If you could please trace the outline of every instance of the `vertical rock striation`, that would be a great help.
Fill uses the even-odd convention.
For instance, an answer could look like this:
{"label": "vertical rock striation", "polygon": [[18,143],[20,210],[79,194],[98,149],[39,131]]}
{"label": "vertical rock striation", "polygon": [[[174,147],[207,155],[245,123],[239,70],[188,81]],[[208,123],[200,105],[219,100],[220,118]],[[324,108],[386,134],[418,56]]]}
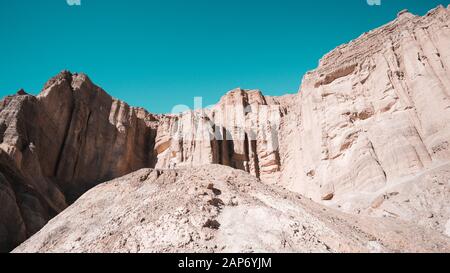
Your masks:
{"label": "vertical rock striation", "polygon": [[[60,212],[87,190],[100,183],[145,168],[169,169],[193,167],[208,164],[219,164],[246,171],[266,183],[277,183],[317,201],[326,201],[340,206],[356,196],[367,199],[358,209],[386,210],[386,189],[397,185],[400,179],[419,174],[433,187],[449,177],[440,167],[437,182],[423,174],[425,170],[450,162],[450,9],[440,6],[421,18],[404,11],[394,21],[330,52],[320,61],[319,68],[306,74],[298,94],[279,97],[263,96],[260,91],[236,89],[228,92],[215,107],[173,115],[153,115],[140,108],[134,108],[112,97],[91,82],[86,75],[63,72],[49,81],[38,96],[32,96],[21,90],[15,95],[4,98],[0,104],[0,251],[9,250],[37,231],[50,219]],[[450,215],[442,206],[450,205],[445,190],[431,196],[444,203],[432,207],[433,215],[438,214],[443,220]],[[434,203],[423,191],[408,191],[411,196],[422,196],[420,204],[407,203],[417,211],[423,210],[422,203]]]}
{"label": "vertical rock striation", "polygon": [[331,194],[377,191],[397,178],[416,173],[429,166],[450,160],[450,46],[449,10],[443,7],[439,7],[423,17],[415,16],[407,12],[402,12],[396,20],[380,28],[365,34],[350,43],[337,48],[322,59],[318,68],[305,76],[298,99],[299,115],[299,131],[296,143],[298,154],[295,166],[298,170],[290,181],[292,188],[316,199],[324,199]]}
{"label": "vertical rock striation", "polygon": [[197,166],[205,164],[220,164],[246,171],[259,178],[270,178],[280,170],[278,135],[278,131],[284,109],[277,99],[265,97],[257,90],[250,90],[234,89],[224,96],[217,105],[210,109],[206,109],[185,113],[178,116],[166,116],[162,118],[158,131],[156,143],[156,151],[158,155],[157,168],[172,168],[184,166]]}

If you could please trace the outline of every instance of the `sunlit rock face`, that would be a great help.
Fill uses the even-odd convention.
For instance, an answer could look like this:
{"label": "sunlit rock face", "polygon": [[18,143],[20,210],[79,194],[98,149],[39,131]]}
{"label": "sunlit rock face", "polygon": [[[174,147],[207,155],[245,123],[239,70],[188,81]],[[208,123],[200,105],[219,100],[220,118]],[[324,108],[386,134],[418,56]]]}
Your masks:
{"label": "sunlit rock face", "polygon": [[168,116],[162,117],[157,136],[156,142],[157,162],[156,167],[163,168],[174,168],[215,163],[243,170],[263,180],[272,180],[278,177],[281,165],[279,150],[279,130],[282,119],[287,110],[280,98],[264,97],[259,90],[249,90],[235,89],[224,96],[219,103],[210,109],[206,109],[190,112],[175,116]]}
{"label": "sunlit rock face", "polygon": [[415,16],[405,11],[394,21],[330,52],[320,62],[319,67],[305,76],[298,95],[292,95],[276,98],[263,96],[259,91],[237,89],[227,93],[214,108],[164,118],[161,128],[158,167],[179,166],[192,166],[208,163],[218,163],[247,171],[265,181],[279,183],[317,200],[347,192],[376,192],[398,178],[413,174],[432,166],[449,160],[450,122],[450,79],[449,74],[450,56],[449,10],[441,6],[422,17]]}
{"label": "sunlit rock face", "polygon": [[298,132],[292,124],[293,134],[284,134],[289,140],[280,143],[294,149],[288,162],[282,166],[282,183],[293,190],[350,213],[406,219],[445,232],[445,225],[450,217],[449,175],[450,109],[450,47],[449,8],[439,7],[421,18],[405,11],[400,13],[396,20],[330,52],[320,62],[319,67],[305,76],[298,96],[298,106],[295,110]]}
{"label": "sunlit rock face", "polygon": [[4,98],[0,103],[0,218],[0,251],[7,251],[32,235],[89,189],[101,183],[144,168],[169,169],[184,169],[211,164],[223,165],[244,171],[266,184],[276,184],[317,201],[350,213],[399,218],[433,228],[442,233],[448,232],[449,210],[450,146],[450,24],[448,8],[438,7],[421,18],[404,11],[394,21],[333,50],[321,60],[317,69],[306,74],[298,94],[275,97],[264,96],[260,91],[237,89],[228,92],[214,107],[177,114],[155,115],[111,97],[85,75],[63,72],[48,81],[38,96],[30,96],[22,89],[15,95]]}
{"label": "sunlit rock face", "polygon": [[411,175],[448,161],[450,157],[449,143],[450,139],[450,46],[449,10],[443,7],[439,7],[423,17],[415,16],[407,12],[402,12],[396,20],[380,28],[365,34],[348,44],[339,47],[324,57],[316,70],[309,72],[304,78],[298,100],[299,131],[289,144],[294,142],[298,152],[295,163],[289,172],[295,173],[291,178],[287,178],[292,189],[312,197],[318,201],[333,193],[336,197],[359,192],[376,192],[396,182],[399,178]]}

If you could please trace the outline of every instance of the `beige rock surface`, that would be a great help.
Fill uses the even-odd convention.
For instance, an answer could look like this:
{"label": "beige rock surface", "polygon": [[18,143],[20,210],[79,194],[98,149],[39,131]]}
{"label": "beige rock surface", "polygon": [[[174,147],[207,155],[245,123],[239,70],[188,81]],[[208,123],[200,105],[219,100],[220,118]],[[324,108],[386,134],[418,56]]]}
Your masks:
{"label": "beige rock surface", "polygon": [[242,171],[218,165],[209,165],[202,167],[174,170],[159,170],[145,169],[100,185],[89,191],[66,210],[52,220],[39,232],[19,247],[13,252],[129,252],[133,253],[144,252],[450,252],[450,239],[437,232],[420,228],[405,222],[382,219],[356,217],[329,209],[298,195],[263,184],[253,176]]}
{"label": "beige rock surface", "polygon": [[48,82],[37,97],[29,95],[22,90],[15,95],[4,98],[0,104],[0,251],[7,251],[33,234],[86,191],[102,182],[145,168],[168,169],[185,169],[211,164],[219,164],[245,171],[266,184],[276,184],[323,204],[348,213],[406,221],[449,235],[450,216],[449,192],[450,170],[450,24],[448,8],[438,7],[421,18],[404,11],[392,22],[339,47],[322,58],[318,68],[305,76],[298,94],[275,97],[264,96],[259,90],[236,89],[229,92],[214,107],[178,114],[154,115],[111,97],[85,75],[62,72]]}
{"label": "beige rock surface", "polygon": [[[396,20],[380,28],[365,34],[350,43],[337,48],[322,59],[318,68],[305,76],[299,95],[299,131],[297,141],[288,142],[291,147],[295,142],[297,150],[301,151],[294,165],[299,172],[291,171],[296,174],[284,180],[295,190],[319,200],[322,187],[333,184],[336,198],[347,193],[368,192],[375,192],[387,186],[398,178],[417,173],[429,167],[449,161],[450,157],[448,144],[450,139],[450,89],[450,44],[449,11],[442,6],[422,17],[418,17],[406,12],[401,14]],[[313,170],[315,175],[307,175]]]}
{"label": "beige rock surface", "polygon": [[197,166],[205,164],[219,164],[246,171],[259,178],[273,182],[277,180],[281,165],[279,152],[278,131],[283,114],[286,110],[285,106],[281,103],[282,99],[263,96],[259,90],[243,90],[239,88],[228,92],[218,104],[210,109],[206,109],[184,113],[180,115],[162,117],[158,130],[156,142],[156,149],[158,156],[156,167],[161,168],[173,168],[191,166]]}
{"label": "beige rock surface", "polygon": [[292,160],[284,169],[290,176],[282,175],[282,183],[291,189],[319,201],[333,192],[333,199],[323,203],[353,214],[364,214],[405,219],[444,232],[446,223],[450,217],[449,181],[450,101],[450,46],[449,9],[439,7],[423,17],[404,12],[394,21],[334,50],[322,59],[318,68],[305,76],[299,94],[298,132],[294,132],[289,141],[281,141],[281,146],[287,145],[300,153],[291,156]]}

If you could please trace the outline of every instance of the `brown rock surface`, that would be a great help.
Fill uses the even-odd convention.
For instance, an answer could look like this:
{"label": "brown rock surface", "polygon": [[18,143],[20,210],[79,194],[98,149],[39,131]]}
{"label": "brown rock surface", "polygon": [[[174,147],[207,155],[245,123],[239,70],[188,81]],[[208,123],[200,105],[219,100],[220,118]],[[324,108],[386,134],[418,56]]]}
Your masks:
{"label": "brown rock surface", "polygon": [[218,165],[163,171],[145,169],[100,185],[89,191],[66,210],[52,220],[39,232],[19,247],[13,252],[129,252],[133,253],[160,252],[450,252],[450,239],[435,231],[423,229],[405,222],[382,219],[356,217],[326,208],[298,195],[261,183],[254,177],[242,171]]}
{"label": "brown rock surface", "polygon": [[[38,97],[24,94],[4,98],[0,104],[0,133],[2,157],[9,161],[7,167],[22,177],[23,183],[30,187],[40,198],[17,200],[20,213],[16,217],[23,220],[25,233],[28,237],[40,229],[44,224],[87,190],[101,182],[126,174],[144,167],[152,166],[153,154],[153,136],[155,131],[152,127],[151,116],[141,109],[133,108],[112,98],[97,86],[93,85],[85,75],[62,72],[47,83]],[[8,229],[10,236],[24,238],[14,233],[22,234],[21,229],[10,228],[12,224],[7,220],[11,212],[1,210],[0,225]],[[11,199],[14,199],[15,184],[20,182],[7,179],[12,186]],[[5,245],[1,244],[0,249],[6,249]]]}

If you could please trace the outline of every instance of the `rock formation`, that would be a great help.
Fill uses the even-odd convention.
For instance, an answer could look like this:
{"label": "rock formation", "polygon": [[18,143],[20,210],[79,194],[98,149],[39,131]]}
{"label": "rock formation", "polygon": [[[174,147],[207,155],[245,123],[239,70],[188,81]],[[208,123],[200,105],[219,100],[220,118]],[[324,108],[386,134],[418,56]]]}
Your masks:
{"label": "rock formation", "polygon": [[[143,110],[130,107],[126,104],[112,98],[97,86],[93,85],[85,75],[73,75],[68,72],[63,72],[48,82],[41,93],[36,97],[21,92],[16,95],[3,99],[0,104],[0,140],[2,177],[2,199],[8,200],[8,206],[0,209],[0,242],[4,239],[9,242],[0,244],[0,250],[7,250],[37,231],[52,217],[59,213],[84,192],[99,183],[152,165],[155,128],[152,127],[152,117]],[[16,221],[7,221],[11,213],[9,207],[18,212]],[[24,194],[16,189],[19,185],[27,189]],[[10,175],[20,176],[20,183]],[[4,238],[21,238],[12,240]]]}
{"label": "rock formation", "polygon": [[224,96],[217,105],[210,109],[206,109],[185,113],[180,116],[167,116],[163,118],[158,129],[156,143],[157,161],[156,168],[172,168],[186,166],[196,166],[214,163],[228,166],[246,171],[258,178],[268,180],[280,171],[281,164],[279,154],[278,131],[282,117],[287,110],[285,105],[281,103],[282,98],[265,97],[259,90],[249,90],[235,89]]}
{"label": "rock formation", "polygon": [[[299,95],[300,121],[300,128],[298,145],[302,151],[297,165],[305,168],[296,176],[300,183],[293,181],[292,186],[305,194],[319,198],[320,187],[328,189],[321,196],[326,196],[331,189],[337,195],[350,191],[376,191],[384,187],[397,178],[416,173],[436,163],[447,162],[450,158],[449,142],[450,138],[450,42],[449,11],[441,6],[421,18],[403,11],[396,20],[378,29],[365,34],[348,44],[337,48],[322,59],[318,68],[305,76]],[[316,175],[308,175],[312,170]]]}
{"label": "rock formation", "polygon": [[332,51],[321,60],[318,68],[305,76],[298,94],[279,97],[264,96],[260,91],[236,89],[227,93],[215,107],[180,114],[155,115],[112,98],[83,74],[61,73],[49,81],[37,97],[29,95],[23,90],[3,99],[0,106],[0,251],[8,251],[36,232],[85,192],[98,184],[144,168],[165,169],[185,169],[212,164],[220,164],[244,171],[267,184],[276,184],[326,205],[352,214],[401,219],[434,229],[444,234],[450,234],[450,97],[450,10],[440,6],[421,18],[404,11],[392,22]]}
{"label": "rock formation", "polygon": [[[294,159],[287,171],[290,177],[282,176],[282,181],[287,183],[289,188],[318,200],[332,200],[325,203],[348,212],[401,218],[421,223],[445,233],[445,226],[449,219],[450,198],[448,177],[450,153],[450,46],[449,9],[440,6],[421,18],[405,11],[394,21],[334,50],[322,59],[318,68],[305,76],[299,95],[299,129],[289,141],[281,142],[297,149]],[[370,207],[373,201],[385,195],[390,196],[381,206]],[[435,216],[426,220],[426,214]]]}
{"label": "rock formation", "polygon": [[431,230],[427,231],[407,223],[390,219],[360,218],[328,209],[305,198],[261,183],[254,177],[245,172],[218,165],[210,165],[202,167],[161,171],[145,169],[100,185],[86,193],[69,208],[53,219],[39,232],[29,240],[14,250],[14,252],[125,252],[139,253],[154,252],[429,252],[450,251],[450,238]]}

